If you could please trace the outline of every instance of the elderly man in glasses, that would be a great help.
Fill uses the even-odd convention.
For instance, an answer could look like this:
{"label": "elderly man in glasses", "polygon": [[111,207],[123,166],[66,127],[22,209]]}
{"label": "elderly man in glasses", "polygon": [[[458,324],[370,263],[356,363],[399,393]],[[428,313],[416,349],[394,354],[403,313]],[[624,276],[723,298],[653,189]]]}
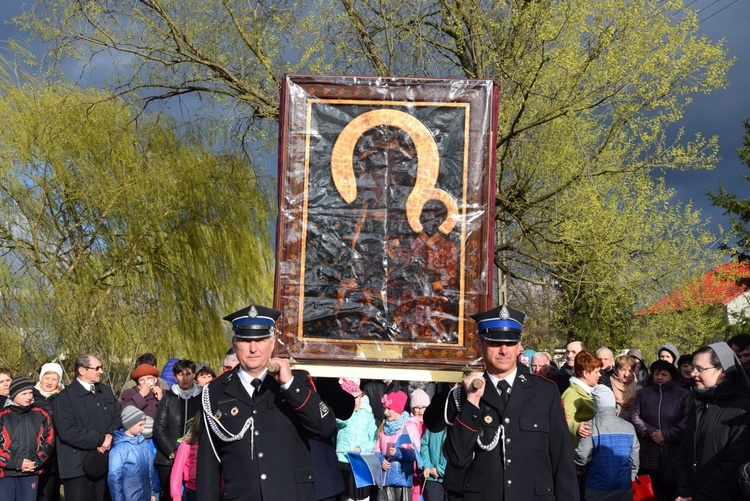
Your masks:
{"label": "elderly man in glasses", "polygon": [[105,453],[111,448],[113,432],[121,427],[120,406],[111,388],[99,382],[104,370],[101,362],[95,355],[83,354],[77,357],[75,364],[76,380],[63,389],[55,400],[53,417],[57,438],[56,442],[59,472],[63,483],[66,499],[73,499],[99,501],[109,497],[107,493],[107,474]]}

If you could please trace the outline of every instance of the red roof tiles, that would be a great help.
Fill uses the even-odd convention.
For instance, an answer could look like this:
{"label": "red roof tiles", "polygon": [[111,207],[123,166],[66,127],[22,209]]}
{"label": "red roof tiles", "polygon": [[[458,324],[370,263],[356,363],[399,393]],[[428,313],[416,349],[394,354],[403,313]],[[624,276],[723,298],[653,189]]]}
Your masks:
{"label": "red roof tiles", "polygon": [[718,267],[710,271],[697,280],[685,286],[673,293],[661,299],[649,306],[638,311],[637,315],[655,314],[667,311],[686,309],[696,305],[725,305],[750,289],[750,265],[746,262],[741,263],[733,262]]}

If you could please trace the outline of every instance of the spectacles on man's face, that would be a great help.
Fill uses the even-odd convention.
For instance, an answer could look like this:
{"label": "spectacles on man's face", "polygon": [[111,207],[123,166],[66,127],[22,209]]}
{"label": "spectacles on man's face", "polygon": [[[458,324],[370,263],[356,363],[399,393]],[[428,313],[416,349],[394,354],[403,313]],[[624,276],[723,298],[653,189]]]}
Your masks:
{"label": "spectacles on man's face", "polygon": [[93,370],[96,372],[97,372],[103,369],[103,366],[101,365],[94,367],[85,367],[85,369],[89,370]]}
{"label": "spectacles on man's face", "polygon": [[691,366],[690,371],[691,373],[696,372],[699,374],[703,374],[704,371],[711,369],[717,369],[720,367],[712,366],[703,368],[705,367]]}

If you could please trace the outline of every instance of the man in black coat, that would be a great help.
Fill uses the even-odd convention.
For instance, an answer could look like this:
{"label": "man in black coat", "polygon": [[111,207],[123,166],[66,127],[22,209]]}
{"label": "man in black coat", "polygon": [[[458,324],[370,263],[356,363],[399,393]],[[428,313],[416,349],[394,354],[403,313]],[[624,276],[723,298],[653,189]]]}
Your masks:
{"label": "man in black coat", "polygon": [[103,373],[101,361],[93,355],[83,354],[78,356],[75,363],[76,380],[63,389],[54,401],[53,419],[57,437],[56,447],[59,473],[63,483],[66,499],[99,501],[109,499],[105,453],[111,449],[113,433],[121,427],[120,406],[112,390],[99,382]]}
{"label": "man in black coat", "polygon": [[[292,372],[286,359],[270,357],[275,344],[274,327],[280,312],[260,306],[252,305],[226,317],[233,325],[233,347],[239,361],[237,368],[222,375],[204,388],[203,403],[205,426],[200,441],[198,457],[197,499],[207,501],[230,499],[253,501],[309,501],[315,499],[314,484],[318,476],[310,461],[309,440],[314,437],[328,440],[335,432],[335,416],[314,390],[308,374],[302,371]],[[223,494],[220,486],[223,478]]]}
{"label": "man in black coat", "polygon": [[572,450],[559,393],[553,383],[534,375],[521,373],[516,366],[521,330],[525,315],[521,312],[502,306],[485,313],[472,316],[478,323],[486,370],[484,374],[470,373],[449,398],[449,414],[452,418],[452,426],[448,427],[444,450],[448,463],[443,485],[450,498],[465,501],[557,500],[575,501],[579,499],[578,486]]}

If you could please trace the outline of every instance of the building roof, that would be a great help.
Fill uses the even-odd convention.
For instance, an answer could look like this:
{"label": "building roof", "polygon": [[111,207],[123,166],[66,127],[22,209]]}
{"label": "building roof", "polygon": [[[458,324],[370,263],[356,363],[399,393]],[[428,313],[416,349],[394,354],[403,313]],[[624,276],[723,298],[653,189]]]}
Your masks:
{"label": "building roof", "polygon": [[681,310],[698,305],[726,305],[739,296],[750,290],[750,264],[746,262],[732,262],[720,266],[708,272],[698,279],[684,286],[673,293],[638,311],[636,315],[644,315],[661,313],[666,311]]}

